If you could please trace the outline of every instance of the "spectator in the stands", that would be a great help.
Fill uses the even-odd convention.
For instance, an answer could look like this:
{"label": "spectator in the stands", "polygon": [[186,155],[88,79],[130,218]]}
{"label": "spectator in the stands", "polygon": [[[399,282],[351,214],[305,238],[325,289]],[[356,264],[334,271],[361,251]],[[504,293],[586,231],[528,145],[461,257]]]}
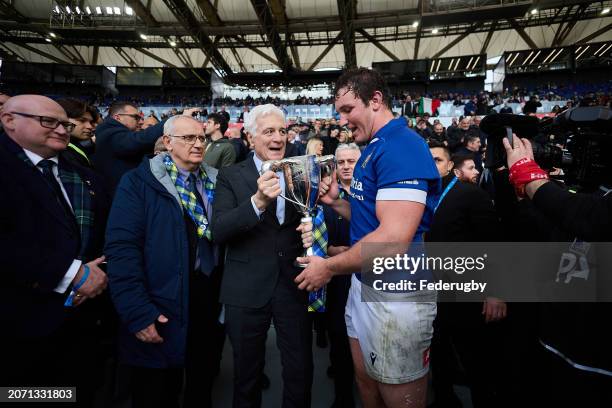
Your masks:
{"label": "spectator in the stands", "polygon": [[314,137],[309,140],[307,145],[306,148],[306,154],[309,155],[315,154],[313,155],[321,156],[323,153],[323,146],[324,148],[323,142],[321,139]]}
{"label": "spectator in the stands", "polygon": [[247,144],[249,144],[242,137],[241,129],[235,127],[229,129],[228,133],[228,137],[231,143],[235,150],[236,156],[236,163],[243,161],[246,157],[249,151]]}
{"label": "spectator in the stands", "polygon": [[224,136],[228,126],[226,119],[226,115],[223,115],[222,112],[208,114],[205,132],[208,141],[206,147],[204,158],[204,163],[217,169],[235,164],[236,159],[236,152],[234,147],[228,138]]}
{"label": "spectator in the stands", "polygon": [[226,123],[229,123],[230,121],[230,115],[227,111],[226,113],[226,106],[222,104],[221,109],[218,113],[225,118]]}
{"label": "spectator in the stands", "polygon": [[[109,108],[109,113],[106,119],[96,129],[96,151],[93,157],[94,168],[104,177],[111,194],[114,194],[115,189],[124,173],[137,167],[141,162],[145,155],[153,153],[153,147],[158,138],[162,136],[164,121],[158,124],[141,131],[137,130],[142,121],[138,107],[128,102],[115,102]],[[189,116],[199,108],[185,109],[183,114]]]}
{"label": "spectator in the stands", "polygon": [[508,104],[508,102],[504,102],[503,106],[500,110],[499,113],[506,114],[511,114],[513,113],[513,109]]}
{"label": "spectator in the stands", "polygon": [[430,139],[437,141],[437,142],[446,144],[447,142],[447,138],[445,130],[442,124],[438,122],[433,127],[433,131],[430,136]]}
{"label": "spectator in the stands", "polygon": [[70,132],[70,141],[67,148],[61,155],[72,163],[87,167],[92,167],[91,158],[95,150],[95,145],[91,139],[93,135],[94,123],[94,118],[91,110],[88,105],[80,100],[72,98],[65,98],[55,101],[63,108],[67,115],[69,121],[75,125],[74,129]]}
{"label": "spectator in the stands", "polygon": [[536,113],[537,109],[538,108],[542,106],[541,101],[540,103],[539,98],[537,95],[533,95],[525,104],[523,108],[523,112],[525,115],[534,114]]}
{"label": "spectator in the stands", "polygon": [[474,97],[467,102],[464,107],[464,116],[472,116],[476,114],[477,108],[477,99],[475,95]]}

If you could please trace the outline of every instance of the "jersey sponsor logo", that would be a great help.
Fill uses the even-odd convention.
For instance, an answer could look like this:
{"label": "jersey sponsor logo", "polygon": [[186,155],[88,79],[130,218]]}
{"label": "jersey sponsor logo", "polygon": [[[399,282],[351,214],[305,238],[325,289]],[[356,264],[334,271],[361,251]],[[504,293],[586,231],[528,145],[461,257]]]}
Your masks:
{"label": "jersey sponsor logo", "polygon": [[353,190],[363,191],[363,186],[362,182],[361,182],[356,179],[354,177],[351,181],[351,189]]}
{"label": "jersey sponsor logo", "polygon": [[401,181],[396,184],[414,185],[418,185],[419,184],[418,180],[404,180],[406,181]]}

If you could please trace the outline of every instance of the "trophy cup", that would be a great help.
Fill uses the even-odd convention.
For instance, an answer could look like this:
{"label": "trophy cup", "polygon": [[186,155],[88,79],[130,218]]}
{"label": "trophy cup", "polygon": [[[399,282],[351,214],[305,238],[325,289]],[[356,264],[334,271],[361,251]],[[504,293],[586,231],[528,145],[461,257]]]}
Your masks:
{"label": "trophy cup", "polygon": [[[313,223],[313,217],[316,216],[316,211],[319,193],[319,187],[321,178],[331,175],[335,169],[335,157],[331,155],[324,156],[308,155],[303,156],[297,156],[283,159],[264,162],[260,172],[262,174],[269,170],[276,172],[282,171],[285,182],[285,195],[281,194],[282,198],[295,205],[298,211],[302,213],[301,224]],[[312,246],[306,249],[304,256],[310,256],[314,255]],[[307,266],[304,264],[297,264],[303,268]]]}

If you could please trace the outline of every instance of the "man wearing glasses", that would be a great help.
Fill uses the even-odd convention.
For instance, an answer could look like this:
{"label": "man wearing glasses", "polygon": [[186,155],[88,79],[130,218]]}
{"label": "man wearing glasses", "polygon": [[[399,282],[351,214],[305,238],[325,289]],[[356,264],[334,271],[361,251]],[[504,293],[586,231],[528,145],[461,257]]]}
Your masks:
{"label": "man wearing glasses", "polygon": [[[100,267],[106,219],[109,202],[99,180],[91,170],[71,164],[58,154],[67,148],[70,133],[74,127],[61,106],[49,98],[37,95],[20,95],[9,99],[4,105],[0,118],[4,127],[0,134],[0,161],[5,171],[0,172],[0,256],[2,260],[2,279],[0,283],[0,326],[3,330],[0,358],[2,365],[0,383],[8,385],[76,385],[79,389],[79,401],[88,406],[94,379],[90,377],[96,353],[95,322],[88,321],[91,299],[101,294],[107,286],[107,277]],[[66,362],[79,360],[78,369]]]}
{"label": "man wearing glasses", "polygon": [[184,407],[210,407],[212,384],[220,359],[223,331],[218,322],[220,307],[218,298],[221,275],[218,266],[218,249],[213,245],[210,224],[217,170],[203,163],[205,137],[200,123],[190,117],[174,116],[164,123],[162,139],[167,151],[145,161],[136,169],[125,174],[117,188],[107,228],[105,253],[108,258],[109,287],[113,302],[122,322],[119,334],[119,360],[132,369],[132,399],[134,407],[178,407],[179,396],[183,386],[183,371],[186,379]]}
{"label": "man wearing glasses", "polygon": [[[94,157],[94,166],[105,178],[112,195],[123,174],[137,167],[147,154],[152,154],[155,142],[162,135],[164,122],[159,123],[144,130],[140,130],[143,120],[136,106],[128,102],[115,102],[109,107],[108,116],[96,129],[96,153]],[[193,112],[200,110],[198,107],[193,109],[185,109],[183,114],[190,117]]]}

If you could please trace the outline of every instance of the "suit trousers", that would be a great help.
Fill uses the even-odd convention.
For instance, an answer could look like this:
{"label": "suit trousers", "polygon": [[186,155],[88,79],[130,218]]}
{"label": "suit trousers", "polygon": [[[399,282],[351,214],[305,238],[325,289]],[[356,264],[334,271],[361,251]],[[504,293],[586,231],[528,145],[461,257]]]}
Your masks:
{"label": "suit trousers", "polygon": [[265,346],[267,334],[271,321],[273,321],[277,337],[277,345],[281,352],[283,387],[282,408],[298,408],[310,407],[313,370],[312,351],[312,326],[308,315],[306,301],[297,295],[295,285],[289,278],[281,275],[270,302],[262,308],[252,308],[226,305],[226,329],[233,349],[234,361],[234,385],[233,408],[260,407],[262,400],[260,382],[265,360]]}

